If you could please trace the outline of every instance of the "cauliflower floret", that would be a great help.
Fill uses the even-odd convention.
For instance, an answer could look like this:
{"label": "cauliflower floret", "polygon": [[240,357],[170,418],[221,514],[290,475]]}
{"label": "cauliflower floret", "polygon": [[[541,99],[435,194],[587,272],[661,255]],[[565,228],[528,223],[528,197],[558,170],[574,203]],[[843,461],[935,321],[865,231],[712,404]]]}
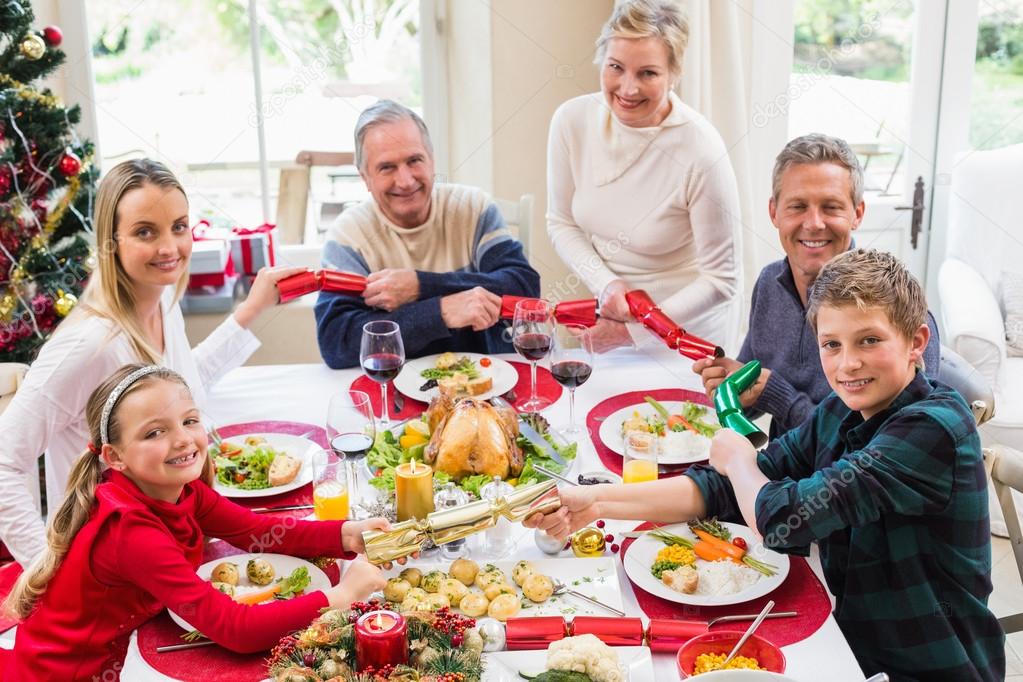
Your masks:
{"label": "cauliflower floret", "polygon": [[553,642],[548,648],[547,661],[547,669],[580,672],[586,674],[595,682],[624,682],[624,677],[616,654],[613,649],[605,644],[592,634],[585,634]]}

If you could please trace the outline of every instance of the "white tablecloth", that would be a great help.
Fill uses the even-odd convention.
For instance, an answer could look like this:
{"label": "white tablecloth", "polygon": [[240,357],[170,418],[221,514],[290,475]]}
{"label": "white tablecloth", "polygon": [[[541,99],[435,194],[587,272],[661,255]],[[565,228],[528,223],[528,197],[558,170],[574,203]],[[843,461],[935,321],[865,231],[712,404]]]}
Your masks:
{"label": "white tablecloth", "polygon": [[[324,423],[329,399],[332,394],[348,387],[360,370],[332,370],[323,365],[246,366],[234,370],[210,391],[210,403],[204,418],[219,426],[268,419],[304,422],[319,425]],[[691,361],[658,347],[647,347],[644,352],[620,351],[598,357],[592,378],[576,391],[576,418],[581,425],[591,407],[605,398],[625,391],[660,388],[683,388],[701,390],[698,378],[690,371]],[[826,677],[832,682],[861,681],[865,678],[833,617],[829,616],[823,626],[808,639],[782,648],[788,661],[787,676],[807,682],[815,682]],[[121,679],[135,682],[162,681],[170,679],[153,671],[141,657],[133,640]],[[602,466],[588,438],[580,442],[576,472],[601,469]],[[654,654],[656,680],[678,680],[674,657],[664,654]],[[520,544],[514,555],[525,559],[541,559],[545,557],[535,545],[531,532],[521,528]],[[544,413],[555,427],[566,425],[568,416],[568,392]],[[630,582],[621,569],[619,579],[626,611],[631,615],[642,616]],[[616,533],[631,529],[636,522],[609,523],[608,532]],[[819,563],[813,558],[811,564],[820,576]]]}

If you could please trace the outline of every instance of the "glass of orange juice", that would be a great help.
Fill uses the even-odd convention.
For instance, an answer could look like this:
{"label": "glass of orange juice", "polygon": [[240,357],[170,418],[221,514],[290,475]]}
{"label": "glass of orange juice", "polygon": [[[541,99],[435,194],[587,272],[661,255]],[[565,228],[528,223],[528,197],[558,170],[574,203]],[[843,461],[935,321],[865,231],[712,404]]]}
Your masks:
{"label": "glass of orange juice", "polygon": [[622,478],[624,483],[636,483],[658,479],[657,444],[656,438],[651,434],[632,432],[625,435],[624,441],[623,472]]}
{"label": "glass of orange juice", "polygon": [[349,484],[344,459],[329,451],[320,450],[314,453],[312,458],[313,474],[313,490],[314,512],[318,520],[344,520],[349,518]]}

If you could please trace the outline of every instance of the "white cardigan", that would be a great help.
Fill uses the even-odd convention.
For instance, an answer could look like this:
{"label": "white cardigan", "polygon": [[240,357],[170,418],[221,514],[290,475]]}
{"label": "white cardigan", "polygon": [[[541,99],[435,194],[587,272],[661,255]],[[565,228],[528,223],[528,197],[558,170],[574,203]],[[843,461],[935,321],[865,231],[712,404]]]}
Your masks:
{"label": "white cardigan", "polygon": [[[80,313],[60,326],[42,349],[7,409],[0,416],[0,538],[24,567],[45,549],[45,526],[26,483],[36,476],[38,456],[45,451],[48,510],[52,515],[63,500],[70,470],[91,440],[84,412],[88,397],[99,384],[123,365],[139,362],[126,337],[109,320]],[[180,308],[174,301],[171,287],[161,302],[164,312],[164,354],[161,364],[183,375],[201,412],[205,405],[207,388],[230,370],[242,364],[259,346],[259,340],[230,316],[194,349],[190,349]]]}
{"label": "white cardigan", "polygon": [[579,96],[562,104],[552,118],[548,148],[548,232],[557,253],[597,297],[612,280],[623,279],[633,288],[645,288],[669,317],[691,332],[728,348],[736,342],[741,301],[741,217],[735,178],[721,137],[708,121],[671,92],[671,112],[658,127],[631,128],[620,123],[609,110],[602,92]]}

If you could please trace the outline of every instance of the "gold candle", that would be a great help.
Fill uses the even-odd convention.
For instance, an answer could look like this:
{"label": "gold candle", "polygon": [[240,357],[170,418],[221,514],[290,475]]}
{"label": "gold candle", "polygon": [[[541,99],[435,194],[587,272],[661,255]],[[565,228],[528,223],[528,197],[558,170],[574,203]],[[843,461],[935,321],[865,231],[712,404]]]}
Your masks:
{"label": "gold candle", "polygon": [[413,461],[397,466],[395,473],[395,483],[397,520],[401,522],[411,518],[424,519],[434,510],[433,483],[433,469],[428,465]]}

